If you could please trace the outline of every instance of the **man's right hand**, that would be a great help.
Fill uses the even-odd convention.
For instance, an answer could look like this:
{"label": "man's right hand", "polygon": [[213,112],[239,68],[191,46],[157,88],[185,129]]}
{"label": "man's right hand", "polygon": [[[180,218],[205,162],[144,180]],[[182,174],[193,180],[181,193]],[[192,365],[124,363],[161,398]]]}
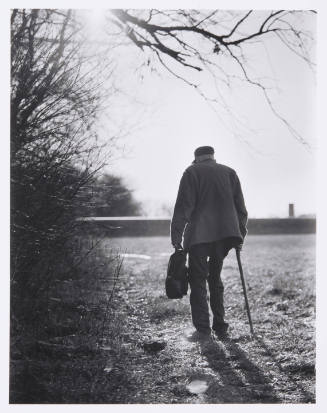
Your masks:
{"label": "man's right hand", "polygon": [[239,243],[241,244],[239,244],[234,248],[238,251],[241,251],[243,247],[243,243]]}

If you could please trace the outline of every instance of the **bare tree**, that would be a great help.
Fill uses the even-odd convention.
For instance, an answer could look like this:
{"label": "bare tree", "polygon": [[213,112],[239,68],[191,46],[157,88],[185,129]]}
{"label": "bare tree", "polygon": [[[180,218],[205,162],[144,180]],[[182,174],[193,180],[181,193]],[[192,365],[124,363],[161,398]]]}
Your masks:
{"label": "bare tree", "polygon": [[42,292],[47,291],[46,286],[52,281],[54,269],[72,238],[75,224],[74,219],[81,189],[92,181],[105,162],[105,150],[99,142],[95,126],[98,114],[106,98],[114,92],[106,81],[111,73],[111,63],[109,57],[101,56],[101,60],[94,57],[95,50],[88,47],[83,32],[71,10],[22,10],[14,9],[11,15],[11,221],[11,276],[13,315],[17,318],[19,309],[23,318],[37,315],[31,308],[42,303]]}
{"label": "bare tree", "polygon": [[[314,50],[314,34],[310,28],[306,28],[305,20],[315,19],[315,10],[300,11],[296,10],[246,11],[211,10],[124,10],[112,10],[112,16],[109,20],[108,27],[116,28],[117,32],[124,33],[130,41],[146,54],[148,65],[158,63],[174,76],[182,80],[195,89],[209,102],[220,105],[220,109],[230,112],[220,88],[225,87],[229,88],[238,80],[243,80],[260,89],[271,110],[288,129],[291,134],[300,142],[307,146],[307,142],[282,114],[276,108],[271,98],[269,80],[256,77],[249,61],[250,48],[259,44],[268,44],[275,37],[293,53],[308,64],[310,68],[314,68],[313,56]],[[216,96],[212,96],[202,88],[196,73],[207,72],[213,76],[216,86]]]}

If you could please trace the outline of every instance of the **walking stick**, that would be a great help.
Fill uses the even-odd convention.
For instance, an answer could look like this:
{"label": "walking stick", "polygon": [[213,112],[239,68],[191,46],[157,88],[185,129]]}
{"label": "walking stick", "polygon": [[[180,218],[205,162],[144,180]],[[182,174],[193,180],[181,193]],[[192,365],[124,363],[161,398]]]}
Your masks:
{"label": "walking stick", "polygon": [[243,272],[241,261],[240,253],[240,249],[236,248],[236,253],[238,265],[240,273],[241,280],[242,284],[245,301],[248,318],[250,327],[251,335],[254,336],[254,333],[252,321],[247,296],[246,287]]}

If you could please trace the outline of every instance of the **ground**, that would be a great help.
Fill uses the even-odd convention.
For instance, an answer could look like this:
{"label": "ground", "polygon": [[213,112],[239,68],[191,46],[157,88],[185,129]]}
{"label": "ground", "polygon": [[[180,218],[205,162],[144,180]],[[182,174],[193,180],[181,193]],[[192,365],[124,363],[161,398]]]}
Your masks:
{"label": "ground", "polygon": [[[234,250],[230,252],[224,263],[222,277],[225,287],[226,320],[230,325],[230,341],[194,342],[188,296],[177,300],[169,300],[165,294],[165,279],[168,260],[172,250],[168,237],[105,238],[96,253],[97,261],[83,262],[83,267],[68,277],[55,283],[55,288],[49,292],[48,327],[38,338],[32,330],[11,339],[11,358],[10,403],[106,403],[119,404],[154,403],[158,404],[187,403],[315,403],[315,235],[249,235],[241,254],[255,334],[254,340],[250,335],[241,283]],[[118,250],[123,258],[123,265],[116,284],[111,259]]]}
{"label": "ground", "polygon": [[[242,258],[255,334],[255,340],[250,337],[240,278],[234,250],[225,260],[222,276],[225,287],[226,321],[231,325],[229,341],[198,342],[192,339],[193,328],[191,322],[188,296],[179,300],[168,300],[165,295],[164,284],[167,262],[171,251],[168,237],[115,239],[114,243],[124,254],[124,265],[119,289],[116,295],[115,303],[124,321],[122,349],[124,357],[118,361],[108,359],[107,373],[109,381],[115,381],[123,371],[128,378],[122,381],[121,386],[117,386],[112,401],[116,403],[315,403],[315,267],[314,260],[315,240],[313,235],[248,236]],[[112,249],[113,242],[108,240],[108,244]]]}

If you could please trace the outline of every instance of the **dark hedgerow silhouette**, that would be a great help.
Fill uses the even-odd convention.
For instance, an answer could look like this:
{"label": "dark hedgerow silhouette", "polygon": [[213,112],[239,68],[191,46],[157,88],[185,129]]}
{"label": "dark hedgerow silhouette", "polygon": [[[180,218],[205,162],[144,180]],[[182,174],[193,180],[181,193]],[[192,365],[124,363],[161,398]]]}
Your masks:
{"label": "dark hedgerow silhouette", "polygon": [[[110,144],[105,148],[100,144],[94,127],[104,99],[111,96],[110,82],[104,83],[110,75],[110,59],[102,57],[101,62],[85,44],[81,28],[76,22],[72,10],[23,10],[13,9],[11,15],[11,282],[11,313],[10,318],[11,348],[10,399],[11,403],[58,402],[63,400],[55,388],[50,396],[44,389],[44,380],[50,380],[57,362],[68,357],[73,362],[68,369],[74,373],[74,360],[83,354],[93,358],[97,340],[102,337],[107,326],[108,301],[112,295],[106,297],[98,286],[99,282],[108,284],[107,288],[112,291],[116,284],[121,264],[119,256],[112,254],[102,254],[99,242],[93,239],[87,240],[79,236],[75,228],[81,202],[90,202],[90,197],[84,195],[83,188],[92,185],[106,161],[105,155]],[[74,380],[66,381],[67,372],[57,368],[56,374],[62,377],[63,386],[74,386]],[[76,340],[68,345],[66,340]]]}
{"label": "dark hedgerow silhouette", "polygon": [[51,274],[70,240],[74,229],[75,199],[81,187],[92,180],[94,173],[103,165],[98,156],[99,150],[91,139],[95,135],[92,130],[101,96],[98,94],[95,81],[84,73],[87,62],[80,54],[80,41],[72,42],[77,30],[70,11],[65,12],[53,10],[13,10],[11,17],[11,216],[11,271],[12,329],[17,326],[17,315],[22,316],[25,321],[35,316],[34,307],[41,303],[40,292],[46,292],[52,277]]}

